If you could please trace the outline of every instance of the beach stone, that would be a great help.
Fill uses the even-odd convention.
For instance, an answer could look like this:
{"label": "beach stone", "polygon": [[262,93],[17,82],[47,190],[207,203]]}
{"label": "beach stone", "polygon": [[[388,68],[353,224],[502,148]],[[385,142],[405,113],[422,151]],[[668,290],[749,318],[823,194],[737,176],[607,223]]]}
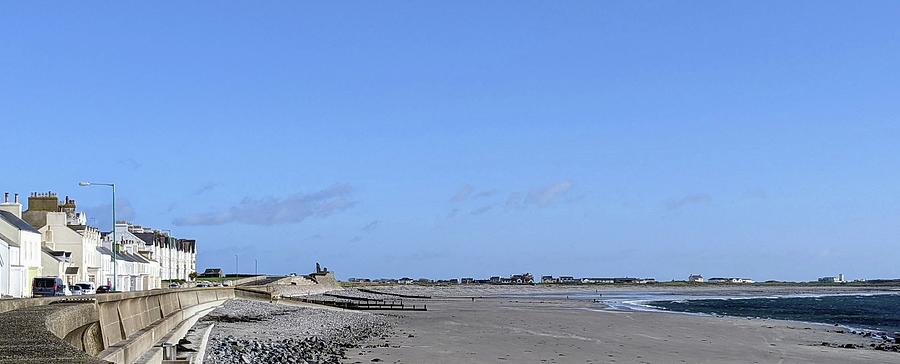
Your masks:
{"label": "beach stone", "polygon": [[352,311],[340,311],[275,304],[264,302],[244,300],[233,300],[226,302],[201,320],[216,322],[208,343],[210,349],[204,363],[298,363],[339,364],[345,356],[346,348],[357,347],[363,341],[369,338],[382,336],[392,325],[384,316]]}

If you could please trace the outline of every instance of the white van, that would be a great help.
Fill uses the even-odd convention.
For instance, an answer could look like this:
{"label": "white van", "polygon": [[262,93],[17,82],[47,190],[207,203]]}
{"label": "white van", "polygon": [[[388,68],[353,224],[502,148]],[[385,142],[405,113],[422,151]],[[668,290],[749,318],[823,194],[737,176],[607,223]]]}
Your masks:
{"label": "white van", "polygon": [[82,292],[82,294],[88,295],[89,294],[95,294],[96,292],[96,288],[94,284],[90,282],[80,282],[75,284],[75,285],[80,287]]}

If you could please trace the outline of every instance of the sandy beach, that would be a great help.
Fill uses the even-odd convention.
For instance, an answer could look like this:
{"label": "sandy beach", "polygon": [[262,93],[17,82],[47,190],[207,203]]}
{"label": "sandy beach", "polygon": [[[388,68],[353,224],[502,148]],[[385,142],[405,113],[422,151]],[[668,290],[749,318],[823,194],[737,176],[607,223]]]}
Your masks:
{"label": "sandy beach", "polygon": [[[591,302],[574,300],[511,298],[501,296],[523,291],[519,289],[421,289],[405,288],[387,289],[394,292],[429,294],[437,297],[427,301],[429,312],[384,313],[396,318],[396,327],[390,335],[369,339],[360,349],[348,349],[346,363],[700,363],[900,363],[900,353],[878,351],[870,349],[871,339],[847,333],[842,327],[787,321],[669,313],[612,310]],[[788,288],[794,293],[835,293],[830,290]],[[781,288],[763,290],[755,293],[784,294]],[[524,292],[540,292],[535,288],[526,288]],[[859,348],[842,348],[851,343]],[[745,293],[744,287],[734,289]],[[481,296],[473,301],[469,296]]]}

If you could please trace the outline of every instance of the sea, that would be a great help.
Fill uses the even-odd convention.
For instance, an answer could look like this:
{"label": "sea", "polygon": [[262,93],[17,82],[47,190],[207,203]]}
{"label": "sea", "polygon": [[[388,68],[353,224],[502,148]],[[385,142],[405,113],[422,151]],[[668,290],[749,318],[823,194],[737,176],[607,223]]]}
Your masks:
{"label": "sea", "polygon": [[663,291],[658,292],[621,290],[591,293],[583,292],[558,292],[536,295],[532,294],[526,295],[535,298],[541,297],[561,299],[588,300],[596,302],[601,306],[617,310],[660,311],[678,312],[689,314],[702,314],[790,320],[837,325],[853,329],[887,333],[891,337],[900,332],[900,291],[886,291],[878,293],[852,293],[817,295],[803,294],[764,297],[744,296],[708,296],[692,294],[689,295]]}
{"label": "sea", "polygon": [[643,304],[648,307],[669,311],[761,318],[792,320],[839,325],[851,328],[884,332],[891,335],[900,331],[900,294],[843,294],[830,296],[793,297],[728,298],[706,299],[671,300],[651,301]]}

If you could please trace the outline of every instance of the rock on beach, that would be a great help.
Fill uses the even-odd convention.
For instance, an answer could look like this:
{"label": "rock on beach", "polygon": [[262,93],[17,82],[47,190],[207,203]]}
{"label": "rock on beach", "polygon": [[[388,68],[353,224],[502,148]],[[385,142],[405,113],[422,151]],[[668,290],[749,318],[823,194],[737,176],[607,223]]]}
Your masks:
{"label": "rock on beach", "polygon": [[302,307],[247,300],[230,300],[201,320],[215,323],[208,344],[204,363],[210,364],[251,363],[340,363],[347,348],[351,348],[370,337],[382,335],[390,329],[391,325],[385,317],[371,313]]}

